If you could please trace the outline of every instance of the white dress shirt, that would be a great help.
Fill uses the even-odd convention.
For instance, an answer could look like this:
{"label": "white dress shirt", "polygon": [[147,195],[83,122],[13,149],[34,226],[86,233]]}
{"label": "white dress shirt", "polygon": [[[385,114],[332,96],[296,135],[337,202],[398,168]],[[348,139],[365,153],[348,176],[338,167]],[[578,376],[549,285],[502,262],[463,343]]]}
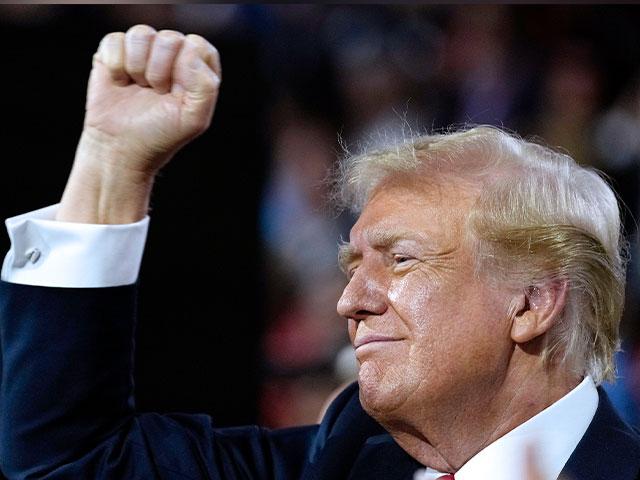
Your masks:
{"label": "white dress shirt", "polygon": [[[2,269],[2,279],[9,282],[41,286],[81,288],[86,287],[108,287],[134,283],[138,276],[149,223],[148,217],[136,223],[121,225],[94,225],[54,221],[56,205],[8,219],[6,223],[12,246],[6,257]],[[536,454],[536,461],[542,480],[556,480],[593,418],[598,404],[598,394],[591,377],[586,377],[576,388],[547,408],[483,449],[470,459],[455,475],[456,480],[516,480],[524,477],[526,447],[533,446]],[[417,471],[414,480],[434,480],[446,474],[428,468]]]}
{"label": "white dress shirt", "polygon": [[136,223],[119,225],[97,225],[55,221],[55,216],[58,206],[54,205],[5,220],[12,247],[4,259],[1,277],[6,282],[40,286],[77,288],[98,287],[108,287],[135,283],[138,276],[146,239],[149,221],[148,216]]}
{"label": "white dress shirt", "polygon": [[[534,449],[536,464],[543,480],[556,480],[562,469],[586,431],[594,416],[598,403],[598,394],[592,378],[587,376],[579,385],[563,397],[524,423],[515,428],[480,451],[455,473],[455,480],[513,480],[525,478],[525,458],[526,448],[531,445]],[[415,473],[415,480],[434,480],[445,474],[428,468]]]}

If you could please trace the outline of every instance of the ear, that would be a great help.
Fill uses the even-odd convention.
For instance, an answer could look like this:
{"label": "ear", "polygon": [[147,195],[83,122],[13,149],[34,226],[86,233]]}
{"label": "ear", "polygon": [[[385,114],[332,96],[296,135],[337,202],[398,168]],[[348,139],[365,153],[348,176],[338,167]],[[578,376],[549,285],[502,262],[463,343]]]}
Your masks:
{"label": "ear", "polygon": [[547,332],[558,320],[566,304],[567,282],[558,280],[528,287],[521,296],[519,302],[521,307],[513,317],[511,331],[511,339],[517,343],[525,343]]}

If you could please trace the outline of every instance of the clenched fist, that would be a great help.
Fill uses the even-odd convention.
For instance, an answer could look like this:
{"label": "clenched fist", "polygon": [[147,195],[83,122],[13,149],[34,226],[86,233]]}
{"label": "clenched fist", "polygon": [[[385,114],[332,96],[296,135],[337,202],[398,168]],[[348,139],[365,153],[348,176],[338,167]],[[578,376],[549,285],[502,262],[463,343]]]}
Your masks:
{"label": "clenched fist", "polygon": [[110,33],[103,38],[94,57],[88,87],[84,128],[78,147],[73,169],[57,216],[59,220],[90,223],[123,223],[141,219],[146,212],[154,176],[178,149],[206,130],[210,123],[216,102],[221,79],[221,68],[217,50],[202,37],[166,30],[157,32],[147,25],[136,25],[125,33],[119,32]]}

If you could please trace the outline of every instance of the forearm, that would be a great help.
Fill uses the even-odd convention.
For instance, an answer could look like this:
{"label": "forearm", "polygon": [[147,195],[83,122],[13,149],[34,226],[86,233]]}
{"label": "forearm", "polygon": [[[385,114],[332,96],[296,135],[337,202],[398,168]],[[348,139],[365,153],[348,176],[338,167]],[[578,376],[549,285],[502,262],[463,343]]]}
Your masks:
{"label": "forearm", "polygon": [[60,221],[94,224],[117,224],[132,223],[144,218],[148,210],[155,172],[134,169],[131,165],[135,165],[136,161],[130,161],[128,157],[133,157],[137,154],[118,145],[115,139],[106,138],[105,134],[86,128],[79,142],[73,168],[63,195],[56,219]]}
{"label": "forearm", "polygon": [[[201,452],[212,451],[208,422],[201,422],[203,437],[196,441],[190,430],[178,440],[159,433],[152,446],[140,420],[133,418],[132,371],[135,293],[133,285],[108,288],[82,288],[118,285],[131,280],[131,268],[108,283],[94,273],[96,250],[108,253],[114,263],[127,263],[119,248],[130,229],[146,231],[146,217],[155,174],[181,146],[203,132],[210,123],[218,93],[221,72],[217,51],[204,38],[170,31],[155,32],[150,26],[138,25],[126,31],[107,34],[94,58],[87,96],[85,121],[73,168],[55,219],[45,233],[29,219],[18,219],[11,251],[4,263],[2,277],[18,284],[0,283],[0,351],[2,355],[0,397],[0,464],[9,478],[43,477],[56,468],[68,471],[53,478],[122,478],[123,466],[136,456],[135,473],[157,471],[156,457],[173,464],[169,456],[195,458],[199,467],[203,465]],[[70,239],[89,238],[97,242],[66,242],[72,246],[61,254],[51,231]],[[51,279],[42,281],[27,272],[52,272]],[[36,284],[81,288],[45,288],[28,286]],[[189,478],[204,477],[203,467]],[[161,426],[173,425],[174,421],[160,421]],[[60,281],[71,270],[71,278]],[[105,230],[110,240],[105,243]]]}

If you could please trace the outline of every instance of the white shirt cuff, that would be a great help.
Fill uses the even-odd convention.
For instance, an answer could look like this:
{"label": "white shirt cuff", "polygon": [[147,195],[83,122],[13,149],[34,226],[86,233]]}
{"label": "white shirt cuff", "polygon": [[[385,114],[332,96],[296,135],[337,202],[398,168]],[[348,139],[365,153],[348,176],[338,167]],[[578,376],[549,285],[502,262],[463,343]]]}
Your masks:
{"label": "white shirt cuff", "polygon": [[2,280],[13,283],[41,286],[81,288],[107,287],[132,284],[137,280],[145,244],[149,221],[148,216],[136,223],[117,225],[86,224],[55,221],[58,204],[7,219],[6,224],[12,247],[4,259],[1,275]]}

